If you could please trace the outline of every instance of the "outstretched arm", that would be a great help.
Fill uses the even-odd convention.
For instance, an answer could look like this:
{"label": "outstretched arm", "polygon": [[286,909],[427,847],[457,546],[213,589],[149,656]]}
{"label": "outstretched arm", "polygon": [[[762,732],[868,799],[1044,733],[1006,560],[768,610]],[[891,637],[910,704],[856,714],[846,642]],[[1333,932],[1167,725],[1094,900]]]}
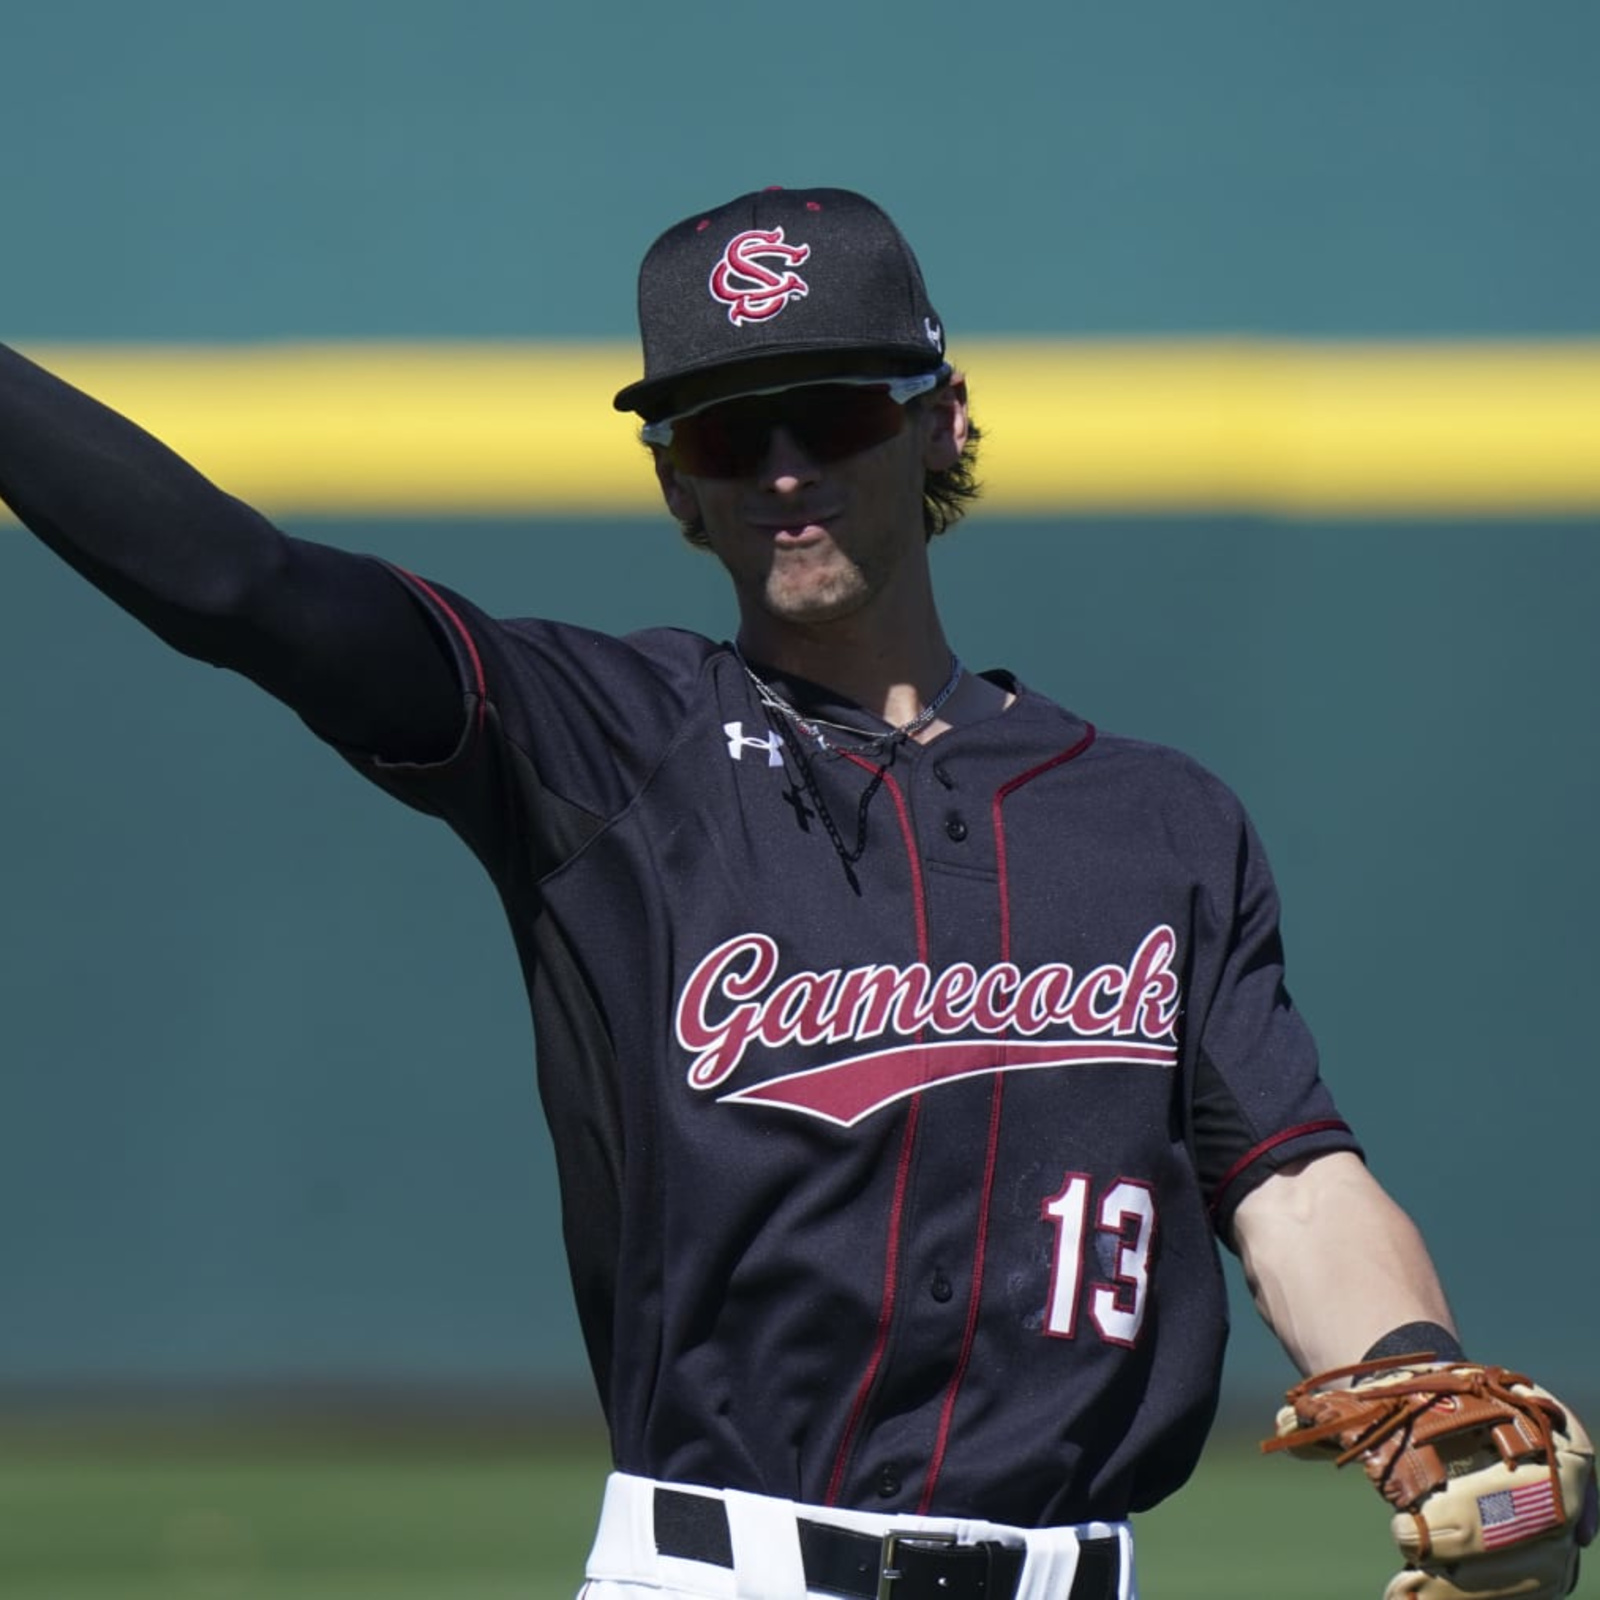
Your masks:
{"label": "outstretched arm", "polygon": [[0,344],[0,496],[34,533],[95,585],[182,652],[242,672],[294,707],[319,733],[347,747],[397,760],[427,761],[449,754],[463,727],[463,703],[453,666],[421,610],[380,562],[287,537],[251,508],[221,491],[166,447],[122,417]]}
{"label": "outstretched arm", "polygon": [[1331,1152],[1293,1164],[1265,1181],[1237,1207],[1233,1237],[1258,1309],[1302,1373],[1307,1375],[1361,1360],[1383,1336],[1412,1323],[1432,1323],[1454,1334],[1454,1323],[1431,1259],[1416,1227],[1352,1152]]}

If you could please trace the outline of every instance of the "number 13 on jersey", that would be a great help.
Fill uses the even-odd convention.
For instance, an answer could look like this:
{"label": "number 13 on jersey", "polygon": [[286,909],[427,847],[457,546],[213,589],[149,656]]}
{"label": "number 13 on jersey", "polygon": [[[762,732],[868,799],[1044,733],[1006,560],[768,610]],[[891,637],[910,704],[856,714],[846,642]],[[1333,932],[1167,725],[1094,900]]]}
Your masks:
{"label": "number 13 on jersey", "polygon": [[[1156,1222],[1154,1197],[1148,1184],[1122,1178],[1109,1186],[1094,1209],[1093,1231],[1115,1245],[1109,1281],[1095,1283],[1089,1298],[1089,1314],[1102,1339],[1112,1344],[1132,1346],[1137,1340],[1147,1304],[1149,1267]],[[1075,1338],[1085,1267],[1085,1249],[1091,1227],[1091,1178],[1083,1173],[1068,1174],[1060,1191],[1043,1204],[1042,1215],[1057,1231],[1044,1331],[1052,1337]]]}

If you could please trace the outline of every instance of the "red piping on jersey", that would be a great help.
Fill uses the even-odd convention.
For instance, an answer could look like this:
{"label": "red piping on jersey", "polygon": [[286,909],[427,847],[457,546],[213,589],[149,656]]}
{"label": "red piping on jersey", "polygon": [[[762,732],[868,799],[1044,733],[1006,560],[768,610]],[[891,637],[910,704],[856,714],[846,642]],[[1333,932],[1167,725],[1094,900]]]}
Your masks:
{"label": "red piping on jersey", "polygon": [[1236,1162],[1217,1185],[1208,1207],[1208,1214],[1214,1217],[1228,1188],[1243,1171],[1267,1152],[1288,1141],[1326,1131],[1352,1132],[1349,1126],[1341,1119],[1325,1119],[1296,1126],[1280,1132],[1256,1145]]}
{"label": "red piping on jersey", "polygon": [[[849,1412],[833,1466],[823,1504],[837,1505],[857,1434],[886,1353],[896,1304],[901,1236],[905,1204],[921,1106],[920,1095],[911,1100],[899,1151],[885,1250],[883,1293],[873,1346]],[[886,770],[880,779],[894,803],[911,873],[916,943],[919,961],[926,962],[929,953],[925,890],[904,794]],[[877,775],[881,769],[855,754],[840,752],[866,772]]]}
{"label": "red piping on jersey", "polygon": [[477,697],[476,727],[480,732],[485,721],[487,700],[486,677],[481,658],[472,635],[456,612],[433,586],[405,568],[396,566],[395,570],[423,592],[442,613],[457,631],[464,645],[472,666]]}
{"label": "red piping on jersey", "polygon": [[911,876],[916,937],[919,961],[926,962],[928,955],[928,936],[925,889],[907,805],[903,792],[893,777],[885,770],[851,751],[839,751],[847,759],[870,775],[877,776],[881,770],[883,787],[892,798],[906,851]]}
{"label": "red piping on jersey", "polygon": [[1008,872],[1002,809],[1004,802],[1015,791],[1044,773],[1075,758],[1086,750],[1096,738],[1096,728],[1087,723],[1085,733],[1077,742],[1047,761],[1009,780],[997,790],[991,806],[992,824],[995,842],[1003,949],[1002,960],[1009,960],[1010,914]]}
{"label": "red piping on jersey", "polygon": [[925,1516],[929,1511],[947,1449],[956,1399],[963,1382],[975,1343],[982,1281],[986,1255],[989,1209],[996,1173],[1003,1098],[1003,1079],[996,1076],[991,1093],[991,1109],[979,1212],[980,1220],[973,1254],[972,1283],[960,1351],[943,1403],[934,1447],[918,1509]]}
{"label": "red piping on jersey", "polygon": [[[967,1314],[957,1360],[944,1398],[936,1438],[918,1510],[921,1515],[929,1512],[948,1446],[955,1406],[975,1345],[986,1256],[990,1209],[996,1174],[1005,1080],[997,1075],[993,1083],[984,1173],[979,1200],[979,1224],[975,1242]],[[1083,737],[1066,751],[1008,781],[998,789],[990,806],[997,864],[1001,961],[1011,960],[1010,900],[1003,821],[1003,803],[1013,792],[1040,775],[1075,758],[1093,742],[1096,730],[1089,724]]]}
{"label": "red piping on jersey", "polygon": [[891,1207],[885,1256],[883,1297],[872,1351],[848,1416],[823,1503],[830,1506],[838,1503],[854,1442],[886,1351],[895,1306],[900,1242],[905,1200],[921,1104],[920,1098],[914,1098],[911,1102],[901,1143]]}

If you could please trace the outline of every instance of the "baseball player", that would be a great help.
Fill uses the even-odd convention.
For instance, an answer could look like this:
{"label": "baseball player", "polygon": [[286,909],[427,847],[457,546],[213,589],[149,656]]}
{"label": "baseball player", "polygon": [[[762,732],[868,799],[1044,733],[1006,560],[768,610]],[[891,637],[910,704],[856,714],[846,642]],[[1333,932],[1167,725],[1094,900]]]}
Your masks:
{"label": "baseball player", "polygon": [[645,373],[615,403],[640,416],[667,508],[731,579],[738,623],[731,643],[662,627],[620,639],[552,620],[504,620],[421,576],[285,536],[125,421],[8,351],[0,357],[0,493],[43,541],[181,651],[238,670],[284,701],[375,784],[453,827],[498,887],[532,996],[540,1089],[558,1160],[572,1283],[615,1457],[588,1572],[593,1600],[702,1596],[712,1600],[1127,1600],[1136,1590],[1129,1518],[1179,1488],[1196,1464],[1215,1406],[1227,1322],[1217,1240],[1240,1253],[1260,1309],[1304,1374],[1279,1427],[1288,1447],[1361,1459],[1394,1508],[1403,1564],[1391,1594],[1562,1596],[1593,1526],[1592,1450],[1572,1412],[1520,1375],[1467,1361],[1419,1235],[1366,1169],[1284,988],[1275,889],[1256,834],[1230,791],[1182,754],[1106,733],[1002,671],[971,672],[946,639],[933,593],[929,543],[971,499],[977,433],[917,261],[889,217],[858,194],[825,189],[756,192],[688,218],[650,246],[639,279]]}

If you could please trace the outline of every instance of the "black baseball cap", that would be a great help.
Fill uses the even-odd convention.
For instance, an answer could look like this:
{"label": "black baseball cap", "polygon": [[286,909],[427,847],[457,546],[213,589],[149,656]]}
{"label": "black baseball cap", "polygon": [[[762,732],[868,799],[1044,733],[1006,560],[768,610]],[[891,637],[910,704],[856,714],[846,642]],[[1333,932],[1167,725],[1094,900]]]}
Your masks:
{"label": "black baseball cap", "polygon": [[773,187],[745,195],[707,212],[697,213],[664,232],[647,251],[639,277],[639,317],[646,374],[614,396],[614,407],[656,420],[673,413],[675,396],[692,393],[695,406],[738,393],[751,382],[754,364],[780,357],[816,355],[818,373],[909,375],[938,368],[945,360],[942,322],[930,304],[919,265],[899,229],[878,205],[843,188],[791,189]]}

